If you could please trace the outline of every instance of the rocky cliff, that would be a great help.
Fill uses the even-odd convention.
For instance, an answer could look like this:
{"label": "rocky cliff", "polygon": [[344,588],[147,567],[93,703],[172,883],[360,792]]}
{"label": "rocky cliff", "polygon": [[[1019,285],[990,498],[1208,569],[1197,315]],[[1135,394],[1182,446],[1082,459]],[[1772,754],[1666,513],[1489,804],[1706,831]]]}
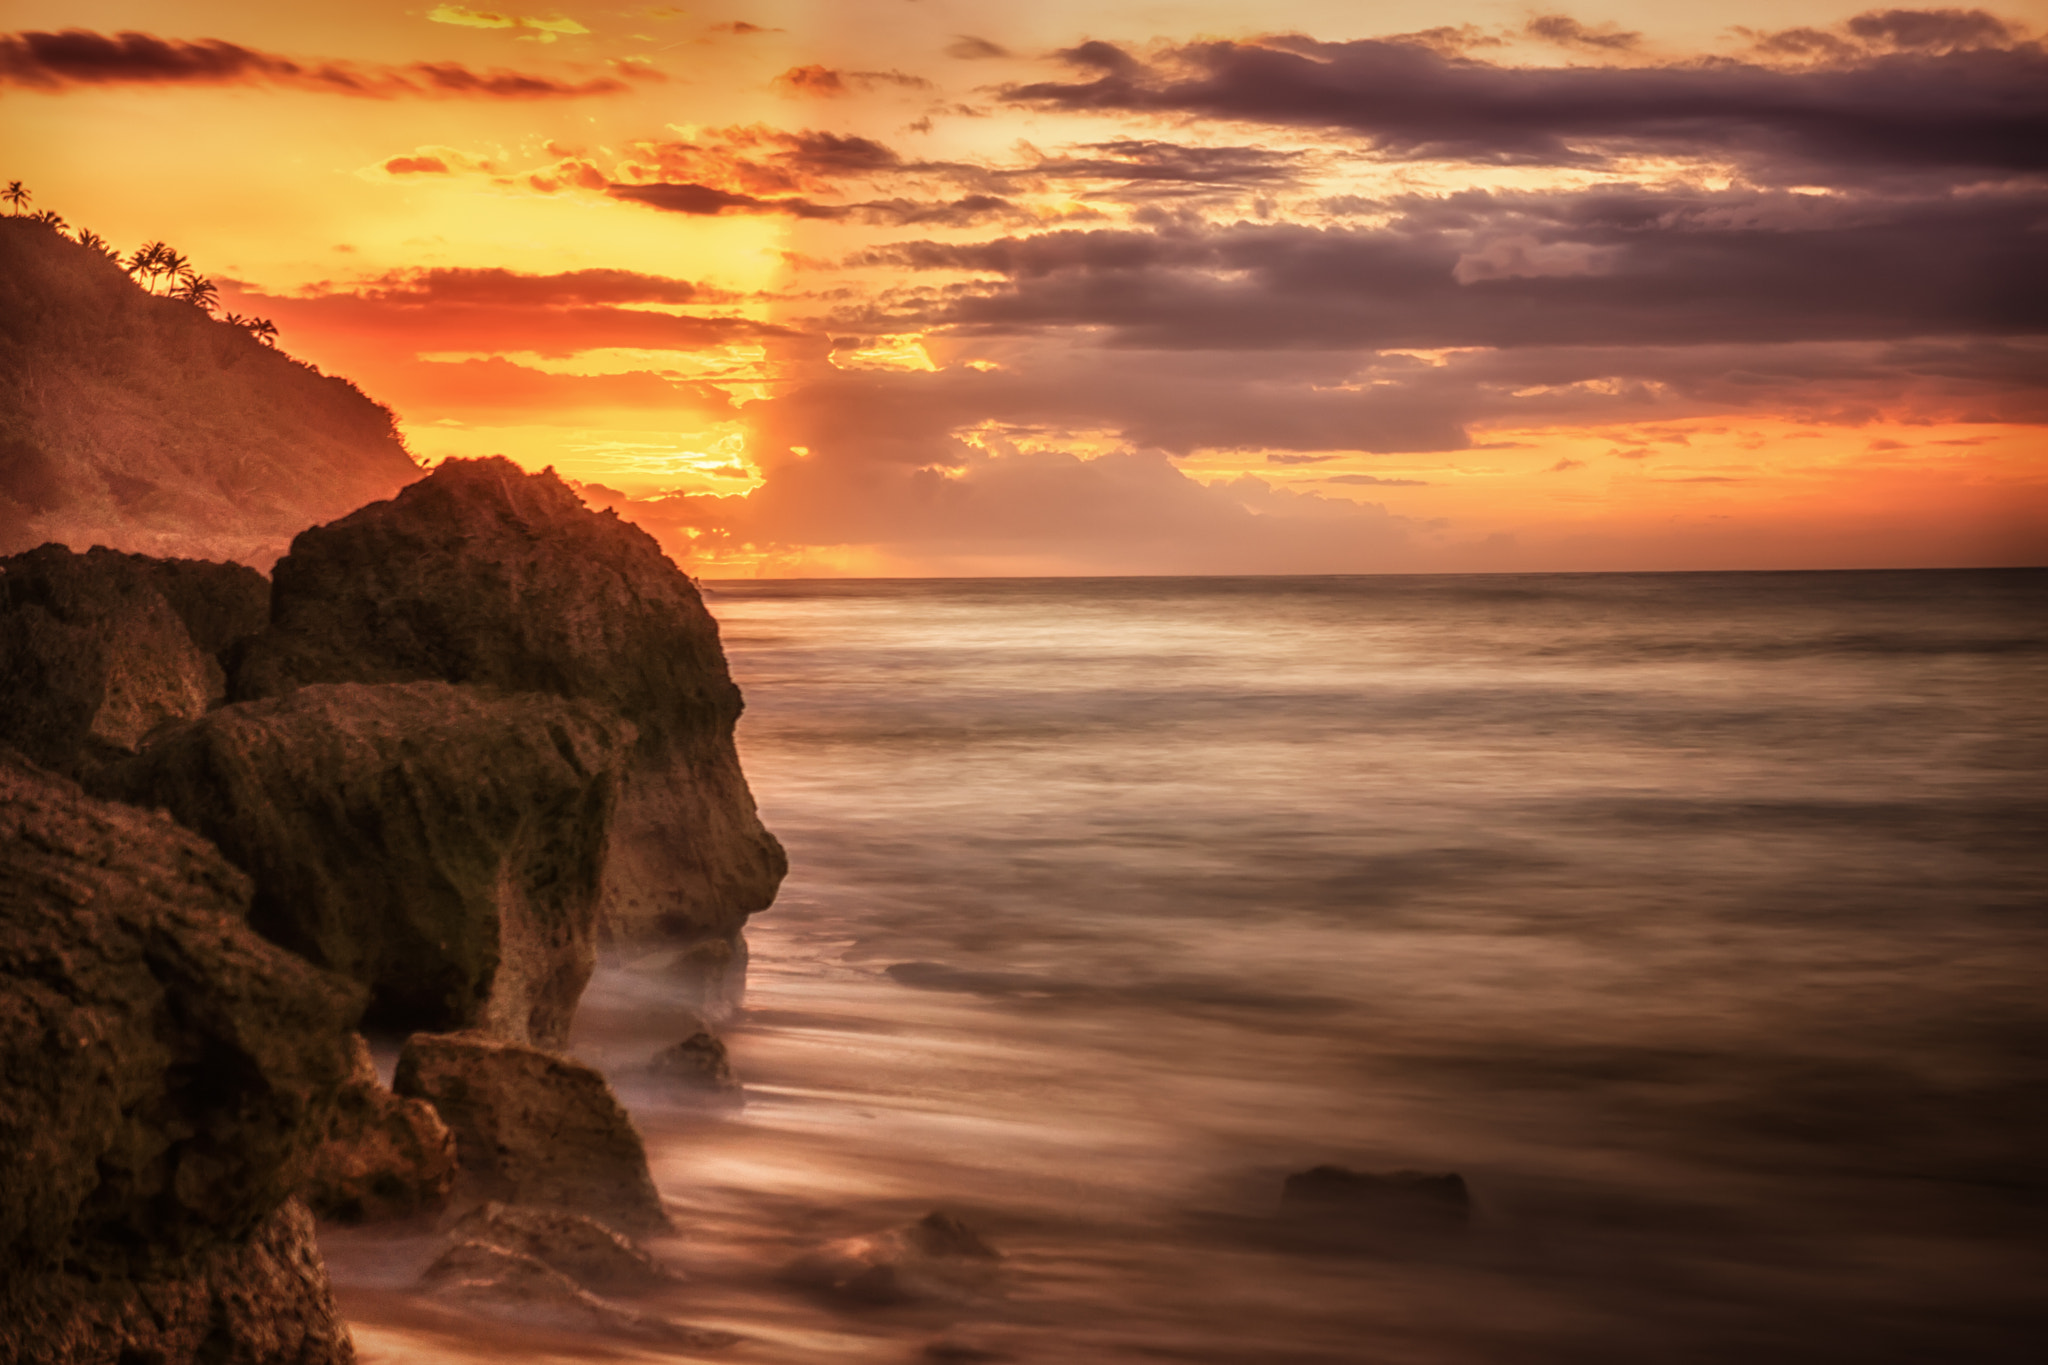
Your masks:
{"label": "rocky cliff", "polygon": [[611,514],[591,512],[552,472],[529,476],[504,459],[448,462],[397,496],[301,534],[274,570],[271,627],[241,646],[231,671],[230,695],[237,700],[284,696],[307,684],[433,680],[600,703],[633,724],[638,733],[625,766],[602,895],[602,926],[612,940],[734,943],[747,915],[769,905],[787,866],[781,848],[761,825],[739,765],[732,734],[741,709],[712,620],[694,586],[645,533]]}
{"label": "rocky cliff", "polygon": [[345,1033],[361,1004],[353,987],[258,938],[241,923],[250,883],[209,846],[165,817],[95,800],[54,775],[0,750],[0,1163],[0,1361],[42,1365],[123,1360],[256,1360],[321,1365],[353,1358],[346,1332],[337,1321],[304,1208],[290,1201],[350,1068]]}
{"label": "rocky cliff", "polygon": [[95,544],[158,555],[195,555],[268,565],[297,530],[389,494],[418,476],[387,411],[343,379],[322,374],[186,302],[150,295],[111,260],[31,218],[0,217],[0,554],[55,540],[79,549]]}

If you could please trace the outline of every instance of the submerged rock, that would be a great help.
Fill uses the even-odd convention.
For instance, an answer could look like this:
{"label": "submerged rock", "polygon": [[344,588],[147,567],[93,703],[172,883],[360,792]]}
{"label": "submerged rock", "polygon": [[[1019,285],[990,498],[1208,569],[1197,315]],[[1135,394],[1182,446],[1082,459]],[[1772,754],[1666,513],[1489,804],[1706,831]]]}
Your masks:
{"label": "submerged rock", "polygon": [[250,894],[249,881],[203,840],[164,817],[90,798],[74,785],[0,750],[0,1170],[0,1361],[191,1360],[204,1342],[208,1360],[288,1360],[314,1365],[351,1358],[346,1333],[336,1319],[303,1206],[289,1205],[349,1070],[345,1034],[361,1005],[355,988],[260,939],[240,921]]}
{"label": "submerged rock", "polygon": [[267,938],[370,987],[369,1025],[395,1030],[479,1027],[511,1039],[560,1043],[594,964],[600,881],[621,756],[633,731],[603,707],[544,696],[493,696],[436,682],[386,686],[315,686],[269,701],[227,706],[157,736],[144,753],[107,771],[100,789],[140,805],[161,806],[212,840],[256,881],[249,923]]}
{"label": "submerged rock", "polygon": [[735,1334],[693,1328],[607,1302],[533,1255],[484,1241],[469,1240],[450,1246],[422,1275],[420,1285],[437,1297],[532,1325],[579,1332],[594,1332],[694,1350],[722,1348],[740,1340]]}
{"label": "submerged rock", "polygon": [[649,1172],[642,1140],[600,1073],[570,1058],[476,1033],[413,1036],[402,1051],[393,1088],[400,1094],[430,1101],[456,1138],[458,1156],[457,1199],[540,1206],[585,1213],[632,1232],[672,1231]]}
{"label": "submerged rock", "polygon": [[481,1242],[532,1256],[584,1286],[612,1292],[640,1292],[681,1279],[625,1236],[587,1216],[558,1210],[505,1204],[493,1201],[476,1208],[455,1223],[448,1232],[452,1242]]}
{"label": "submerged rock", "polygon": [[1285,1177],[1282,1195],[1283,1210],[1297,1216],[1331,1223],[1354,1223],[1360,1226],[1411,1223],[1462,1224],[1468,1216],[1470,1200],[1466,1181],[1456,1173],[1429,1173],[1407,1170],[1379,1174],[1357,1172],[1327,1164]]}
{"label": "submerged rock", "polygon": [[645,1074],[681,1097],[722,1105],[739,1105],[745,1103],[743,1087],[732,1070],[724,1042],[701,1025],[679,1042],[656,1055],[645,1069]]}
{"label": "submerged rock", "polygon": [[787,866],[781,847],[761,826],[738,762],[732,736],[741,707],[713,622],[693,584],[646,533],[608,513],[591,512],[552,472],[528,476],[503,458],[448,461],[394,498],[301,533],[274,570],[272,625],[239,651],[230,686],[236,700],[281,696],[307,684],[434,679],[599,702],[633,723],[639,733],[626,768],[603,892],[604,930],[620,942],[662,938],[732,942],[748,915],[769,905]]}
{"label": "submerged rock", "polygon": [[397,1096],[380,1082],[366,1041],[352,1034],[352,1075],[340,1093],[323,1141],[313,1155],[303,1198],[319,1217],[349,1224],[405,1218],[440,1210],[448,1201],[456,1170],[456,1150],[453,1136],[429,1102]]}
{"label": "submerged rock", "polygon": [[0,561],[0,744],[12,746],[39,764],[73,776],[101,757],[134,752],[145,736],[165,722],[196,718],[223,692],[220,668],[193,643],[188,629],[142,563],[103,548],[79,555],[52,543]]}
{"label": "submerged rock", "polygon": [[784,1271],[786,1281],[848,1306],[885,1306],[929,1299],[961,1299],[985,1292],[993,1280],[1001,1256],[960,1219],[937,1210],[918,1221],[883,1233],[828,1243],[791,1263]]}

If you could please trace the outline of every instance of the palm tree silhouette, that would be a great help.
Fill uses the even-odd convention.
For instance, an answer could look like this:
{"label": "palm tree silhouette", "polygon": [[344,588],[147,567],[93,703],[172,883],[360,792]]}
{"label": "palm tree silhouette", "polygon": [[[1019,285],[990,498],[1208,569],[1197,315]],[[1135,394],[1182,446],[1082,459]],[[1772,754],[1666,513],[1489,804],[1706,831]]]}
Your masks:
{"label": "palm tree silhouette", "polygon": [[18,216],[26,204],[32,200],[32,192],[26,189],[22,181],[10,181],[6,190],[0,193],[0,197],[8,201],[13,207],[13,215]]}
{"label": "palm tree silhouette", "polygon": [[170,296],[195,305],[210,314],[218,306],[218,289],[211,281],[191,271],[189,267],[181,273],[177,283],[170,292]]}
{"label": "palm tree silhouette", "polygon": [[97,233],[85,228],[79,228],[75,239],[79,245],[118,262],[118,253]]}

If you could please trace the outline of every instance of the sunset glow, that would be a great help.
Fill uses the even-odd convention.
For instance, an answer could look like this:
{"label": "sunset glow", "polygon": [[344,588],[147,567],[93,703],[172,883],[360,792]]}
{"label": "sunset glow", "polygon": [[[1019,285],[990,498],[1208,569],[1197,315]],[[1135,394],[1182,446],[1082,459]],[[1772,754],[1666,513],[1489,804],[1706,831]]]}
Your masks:
{"label": "sunset glow", "polygon": [[23,0],[0,43],[9,179],[121,249],[164,238],[220,283],[223,307],[276,320],[285,348],[390,404],[419,460],[498,453],[590,485],[700,573],[1226,573],[2022,564],[2048,553],[2048,287],[2043,149],[2022,128],[2048,77],[2041,4],[1905,13],[1808,0],[1548,11],[1503,3],[1231,5],[748,2],[729,7],[278,6]]}

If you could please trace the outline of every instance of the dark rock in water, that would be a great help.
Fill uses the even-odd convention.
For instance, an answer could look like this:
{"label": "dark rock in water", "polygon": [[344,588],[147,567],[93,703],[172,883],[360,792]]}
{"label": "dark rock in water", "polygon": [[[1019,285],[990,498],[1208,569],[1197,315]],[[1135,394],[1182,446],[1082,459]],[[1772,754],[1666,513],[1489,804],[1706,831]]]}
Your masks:
{"label": "dark rock in water", "polygon": [[461,1202],[490,1200],[583,1212],[630,1232],[671,1232],[649,1172],[642,1140],[600,1073],[573,1059],[475,1033],[412,1036],[401,1054],[393,1088],[400,1094],[430,1101],[456,1137],[459,1164],[456,1197]]}
{"label": "dark rock in water", "polygon": [[302,1206],[289,1205],[349,1070],[345,1035],[361,1005],[357,989],[260,939],[241,922],[250,883],[205,841],[161,816],[91,799],[75,786],[0,750],[0,1170],[0,1361],[190,1360],[204,1341],[212,1359],[325,1362],[349,1359]]}
{"label": "dark rock in water", "polygon": [[724,1042],[706,1029],[700,1028],[678,1043],[656,1055],[646,1069],[648,1075],[684,1096],[724,1104],[743,1104],[743,1088],[732,1070]]}
{"label": "dark rock in water", "polygon": [[101,549],[80,556],[53,544],[0,561],[0,740],[44,766],[72,775],[101,756],[133,752],[150,732],[166,722],[198,717],[221,692],[220,668],[194,645],[185,625],[145,568],[125,556]]}
{"label": "dark rock in water", "polygon": [[447,1204],[457,1167],[454,1138],[429,1102],[397,1096],[380,1083],[366,1041],[354,1034],[353,1075],[340,1093],[324,1140],[314,1154],[303,1198],[318,1217],[348,1224],[393,1220],[437,1211]]}
{"label": "dark rock in water", "polygon": [[534,1257],[586,1287],[613,1292],[640,1292],[681,1279],[620,1233],[587,1216],[563,1211],[492,1202],[471,1211],[449,1228],[450,1241],[485,1243]]}
{"label": "dark rock in water", "polygon": [[732,940],[749,914],[768,906],[787,867],[781,847],[761,826],[738,763],[732,735],[741,707],[713,622],[695,587],[646,533],[608,513],[591,512],[552,472],[529,476],[505,459],[451,460],[394,498],[301,533],[274,570],[271,628],[239,650],[230,685],[235,700],[279,696],[310,683],[438,680],[602,702],[637,726],[605,876],[603,920],[607,934],[625,943],[649,938]]}
{"label": "dark rock in water", "polygon": [[789,1282],[847,1306],[887,1306],[923,1300],[959,1300],[985,1292],[993,1280],[1000,1255],[958,1218],[936,1211],[916,1222],[883,1233],[831,1242],[786,1266],[783,1277]]}
{"label": "dark rock in water", "polygon": [[1281,1204],[1288,1212],[1315,1218],[1365,1222],[1417,1220],[1463,1222],[1469,1213],[1469,1193],[1463,1177],[1454,1173],[1435,1174],[1406,1170],[1380,1174],[1355,1172],[1328,1164],[1285,1177]]}
{"label": "dark rock in water", "polygon": [[514,1040],[561,1041],[594,964],[598,890],[620,759],[632,729],[600,706],[541,696],[500,697],[438,683],[308,687],[279,700],[227,706],[159,735],[145,751],[96,780],[102,791],[142,805],[161,806],[212,840],[256,881],[250,924],[271,940],[369,986],[368,1023],[393,1030],[479,1027]]}
{"label": "dark rock in water", "polygon": [[449,1247],[421,1276],[421,1286],[442,1299],[535,1326],[626,1337],[645,1342],[695,1350],[714,1349],[734,1344],[740,1339],[733,1334],[693,1328],[607,1302],[532,1255],[495,1244],[471,1240]]}

